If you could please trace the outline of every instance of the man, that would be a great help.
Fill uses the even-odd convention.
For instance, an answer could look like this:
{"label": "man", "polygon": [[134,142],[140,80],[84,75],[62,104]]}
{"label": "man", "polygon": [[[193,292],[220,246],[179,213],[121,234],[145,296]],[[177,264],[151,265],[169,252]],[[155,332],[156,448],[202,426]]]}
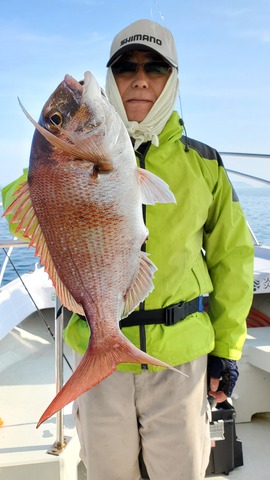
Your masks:
{"label": "man", "polygon": [[[160,205],[144,207],[144,218],[150,234],[144,247],[159,270],[155,274],[155,289],[145,300],[137,311],[121,322],[122,331],[131,341],[151,355],[179,368],[189,377],[148,365],[120,364],[117,372],[77,399],[75,406],[82,458],[87,468],[88,480],[138,480],[140,476],[138,457],[140,448],[151,480],[202,480],[208,464],[210,448],[207,408],[207,363],[208,359],[209,393],[216,402],[222,402],[230,395],[238,376],[236,361],[240,358],[246,330],[245,320],[251,304],[253,277],[253,248],[242,210],[230,184],[220,157],[213,148],[182,136],[183,126],[178,114],[173,109],[178,89],[178,62],[175,44],[171,33],[160,25],[148,20],[139,20],[126,28],[117,35],[112,44],[108,68],[106,88],[109,99],[123,120],[131,137],[139,165],[162,177],[169,185],[177,200],[177,205]],[[77,363],[87,347],[89,336],[87,324],[83,319],[73,315],[65,331],[65,340],[77,353]],[[202,294],[209,296],[208,314],[202,309]]]}

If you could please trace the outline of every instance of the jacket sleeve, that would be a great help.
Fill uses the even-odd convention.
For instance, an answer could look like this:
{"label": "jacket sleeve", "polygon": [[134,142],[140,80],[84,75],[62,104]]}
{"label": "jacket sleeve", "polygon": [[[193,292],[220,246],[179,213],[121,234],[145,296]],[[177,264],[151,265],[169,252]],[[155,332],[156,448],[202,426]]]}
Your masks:
{"label": "jacket sleeve", "polygon": [[234,360],[238,360],[241,356],[242,347],[246,337],[246,320],[251,306],[253,294],[253,270],[254,248],[251,236],[241,206],[228,178],[220,157],[218,155],[218,177],[213,194],[213,200],[205,226],[204,239],[204,246],[209,273],[213,284],[213,290],[209,297],[209,308],[208,312],[215,331],[215,347],[212,354],[221,357]]}
{"label": "jacket sleeve", "polygon": [[[3,188],[1,192],[2,195],[3,209],[4,212],[13,201],[14,199],[13,195],[14,193],[19,187],[23,182],[27,181],[28,172],[28,168],[25,168],[22,175],[17,179],[12,182]],[[23,235],[24,234],[15,232],[17,225],[18,224],[10,224],[10,219],[11,221],[12,215],[10,214],[6,216],[6,218],[9,224],[9,229],[12,235],[15,236],[19,238],[24,238],[24,240],[26,240],[23,236]]]}

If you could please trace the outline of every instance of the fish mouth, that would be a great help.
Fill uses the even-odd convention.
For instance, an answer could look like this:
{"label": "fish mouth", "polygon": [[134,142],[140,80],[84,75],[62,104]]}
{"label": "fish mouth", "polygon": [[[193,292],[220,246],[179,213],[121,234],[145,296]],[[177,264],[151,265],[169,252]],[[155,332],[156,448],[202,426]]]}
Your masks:
{"label": "fish mouth", "polygon": [[64,82],[66,86],[66,87],[74,93],[82,94],[84,90],[84,80],[78,81],[75,79],[70,75],[66,74],[64,78]]}
{"label": "fish mouth", "polygon": [[95,101],[99,102],[103,95],[106,99],[106,94],[100,87],[97,83],[90,71],[86,71],[84,74],[84,79],[79,81],[78,81],[68,74],[65,75],[64,80],[65,87],[69,89],[72,94],[77,98],[79,102],[81,101],[85,103],[91,110],[91,103],[95,102]]}
{"label": "fish mouth", "polygon": [[84,79],[79,81],[78,82],[75,78],[68,74],[66,74],[64,78],[64,82],[67,88],[74,93],[81,95],[88,89],[90,83],[92,82],[93,78],[92,74],[88,71],[86,71],[84,75]]}

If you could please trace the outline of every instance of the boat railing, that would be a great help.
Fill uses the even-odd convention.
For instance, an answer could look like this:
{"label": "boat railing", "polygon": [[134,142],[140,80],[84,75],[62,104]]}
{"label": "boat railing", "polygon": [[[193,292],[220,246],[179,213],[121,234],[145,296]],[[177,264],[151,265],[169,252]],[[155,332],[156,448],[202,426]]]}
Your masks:
{"label": "boat railing", "polygon": [[8,248],[8,252],[6,252],[6,255],[0,271],[0,287],[1,287],[6,268],[13,249],[13,247],[21,247],[28,246],[28,244],[26,241],[17,239],[9,239],[7,240],[0,240],[0,248],[4,249]]}
{"label": "boat railing", "polygon": [[251,234],[252,240],[253,240],[253,244],[256,246],[260,246],[261,244],[258,240],[256,236],[249,223],[248,221],[247,224],[247,225]]}
{"label": "boat railing", "polygon": [[[63,370],[64,372],[63,357],[64,359],[63,350],[63,331],[64,325],[63,310],[61,305],[57,296],[55,296],[55,314],[54,318],[55,326],[55,376],[56,394],[60,391],[64,384],[64,377]],[[56,436],[54,444],[54,448],[47,453],[52,453],[55,455],[59,454],[65,446],[64,433],[63,410],[61,410],[56,413]],[[0,249],[8,249],[5,260],[3,263],[0,273],[0,286],[1,286],[7,263],[14,247],[17,248],[28,247],[28,242],[17,239],[10,239],[6,240],[0,240]]]}
{"label": "boat railing", "polygon": [[[245,180],[251,180],[256,182],[260,184],[265,184],[270,186],[270,180],[265,178],[260,177],[245,173],[238,170],[230,169],[226,166],[226,170],[228,174],[232,174],[241,177]],[[242,152],[219,151],[220,156],[239,157],[267,159],[270,159],[270,154],[269,154]],[[261,244],[256,237],[256,236],[248,222],[247,223],[249,229],[255,246],[260,246]]]}

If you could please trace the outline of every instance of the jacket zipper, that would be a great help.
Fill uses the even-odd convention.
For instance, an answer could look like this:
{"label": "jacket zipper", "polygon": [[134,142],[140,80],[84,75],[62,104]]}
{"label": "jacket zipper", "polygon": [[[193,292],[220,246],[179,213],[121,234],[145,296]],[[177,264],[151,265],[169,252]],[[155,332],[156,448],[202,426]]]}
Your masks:
{"label": "jacket zipper", "polygon": [[[137,149],[135,153],[139,159],[140,167],[145,170],[145,157],[150,147],[151,143],[150,141],[140,145],[138,149]],[[146,352],[146,333],[144,324],[139,326],[140,340],[140,349],[144,352]],[[143,218],[145,225],[146,223],[146,205],[142,204]],[[139,306],[139,310],[144,310],[145,308],[145,301],[141,302]],[[146,364],[142,364],[141,366],[142,370],[146,370],[148,369],[148,365]],[[144,243],[141,248],[142,251],[146,251],[146,244]]]}

